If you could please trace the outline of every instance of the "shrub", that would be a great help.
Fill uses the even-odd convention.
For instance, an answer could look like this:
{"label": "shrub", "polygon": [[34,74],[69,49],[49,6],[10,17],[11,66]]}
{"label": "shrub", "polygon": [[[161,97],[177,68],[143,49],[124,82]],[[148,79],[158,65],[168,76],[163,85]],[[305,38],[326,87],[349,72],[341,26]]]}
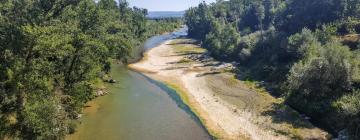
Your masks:
{"label": "shrub", "polygon": [[355,139],[360,139],[360,95],[360,90],[355,90],[357,91],[353,91],[353,93],[346,95],[342,97],[337,101],[334,104],[334,105],[338,110],[338,112],[344,116],[346,118],[347,118],[345,123],[346,127],[347,128],[350,135]]}

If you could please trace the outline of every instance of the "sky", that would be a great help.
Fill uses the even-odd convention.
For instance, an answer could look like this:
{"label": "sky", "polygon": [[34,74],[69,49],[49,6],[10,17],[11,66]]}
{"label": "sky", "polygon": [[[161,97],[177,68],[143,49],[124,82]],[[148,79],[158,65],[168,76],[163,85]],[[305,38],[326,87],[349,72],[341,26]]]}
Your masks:
{"label": "sky", "polygon": [[[136,6],[136,7],[145,8],[149,10],[150,11],[182,11],[188,9],[189,7],[193,7],[198,5],[200,2],[205,1],[203,0],[128,0],[128,3],[129,1],[131,7]],[[205,0],[208,3],[214,2],[217,0]]]}

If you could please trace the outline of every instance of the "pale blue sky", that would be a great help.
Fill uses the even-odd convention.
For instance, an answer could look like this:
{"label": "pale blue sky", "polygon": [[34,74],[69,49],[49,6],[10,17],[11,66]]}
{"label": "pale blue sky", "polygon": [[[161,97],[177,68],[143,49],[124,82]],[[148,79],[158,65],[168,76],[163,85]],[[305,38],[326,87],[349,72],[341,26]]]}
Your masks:
{"label": "pale blue sky", "polygon": [[[182,11],[187,9],[190,7],[196,6],[201,2],[204,0],[129,0],[127,1],[129,2],[131,7],[134,6],[147,9],[150,11]],[[214,2],[217,0],[205,0],[208,3]]]}

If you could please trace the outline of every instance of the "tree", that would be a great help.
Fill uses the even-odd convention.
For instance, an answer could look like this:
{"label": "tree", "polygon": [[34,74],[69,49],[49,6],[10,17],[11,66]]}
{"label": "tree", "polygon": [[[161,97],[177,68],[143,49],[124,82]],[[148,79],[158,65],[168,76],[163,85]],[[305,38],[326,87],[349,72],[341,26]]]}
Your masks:
{"label": "tree", "polygon": [[191,8],[187,11],[186,12],[185,17],[186,23],[188,26],[188,32],[189,36],[202,40],[205,39],[207,33],[209,33],[211,28],[209,19],[211,19],[210,11],[209,11],[207,7],[208,7],[206,3],[202,3],[196,8]]}
{"label": "tree", "polygon": [[335,0],[293,0],[287,3],[287,8],[280,13],[277,17],[276,22],[276,27],[281,31],[283,31],[289,34],[291,34],[295,33],[299,31],[303,28],[307,28],[311,30],[313,30],[317,28],[321,25],[327,23],[332,22],[339,18],[338,12],[335,7],[337,6],[334,3]]}
{"label": "tree", "polygon": [[[359,69],[360,57],[356,41],[347,42],[346,34],[355,34],[360,30],[359,17],[360,1],[356,0],[243,0],[233,0],[225,1],[221,0],[209,5],[201,4],[197,7],[191,8],[185,13],[185,21],[189,28],[189,36],[198,39],[214,58],[229,61],[237,61],[241,64],[239,75],[243,76],[246,72],[246,78],[267,82],[270,89],[277,95],[283,95],[288,104],[311,117],[322,125],[334,131],[349,129],[353,138],[357,139],[358,127],[351,125],[359,123],[358,107],[351,108],[356,115],[343,115],[346,106],[356,106],[358,100],[353,100],[348,104],[337,107],[332,106],[341,99],[343,103],[358,97],[350,93],[358,91],[360,83]],[[345,40],[342,44],[335,40]],[[357,40],[354,35],[350,40]]]}
{"label": "tree", "polygon": [[288,77],[287,83],[288,97],[287,99],[289,103],[300,108],[305,111],[309,114],[316,116],[322,115],[330,109],[329,107],[324,104],[331,104],[331,100],[336,97],[342,96],[345,93],[351,89],[352,83],[352,70],[355,66],[351,64],[352,60],[352,55],[349,49],[336,43],[332,43],[324,46],[315,45],[311,46],[307,49],[306,56],[305,58],[297,63],[291,68],[290,73]]}
{"label": "tree", "polygon": [[306,52],[312,45],[318,46],[320,45],[317,39],[309,29],[304,28],[301,33],[293,34],[295,35],[290,36],[288,40],[288,44],[286,49],[289,54],[294,58],[292,59],[298,60],[303,58],[306,56]]}
{"label": "tree", "polygon": [[348,128],[348,132],[353,139],[359,139],[360,137],[360,129],[358,124],[360,123],[360,91],[358,90],[356,90],[351,93],[343,96],[336,101],[334,105],[338,110],[337,110],[342,116],[343,117],[347,120],[342,123]]}
{"label": "tree", "polygon": [[[98,6],[102,9],[111,10],[115,10],[119,9],[117,5],[116,1],[112,0],[101,0],[98,2]],[[121,4],[123,4],[122,2]]]}
{"label": "tree", "polygon": [[256,14],[258,18],[260,28],[261,36],[262,41],[263,39],[263,28],[264,24],[263,26],[263,21],[265,17],[265,9],[263,5],[259,5],[256,9]]}
{"label": "tree", "polygon": [[[23,1],[3,0],[0,4],[0,127],[0,139],[63,139],[65,135],[74,130],[71,120],[75,119],[81,111],[85,103],[94,97],[94,92],[97,88],[93,81],[97,81],[102,73],[109,72],[110,68],[109,60],[115,59],[127,61],[134,46],[138,46],[149,36],[155,34],[147,32],[148,26],[145,17],[147,10],[138,8],[129,8],[127,1],[121,1],[118,6],[114,0],[102,0],[97,3],[92,0],[33,0]],[[179,26],[169,26],[167,31],[172,30]]]}

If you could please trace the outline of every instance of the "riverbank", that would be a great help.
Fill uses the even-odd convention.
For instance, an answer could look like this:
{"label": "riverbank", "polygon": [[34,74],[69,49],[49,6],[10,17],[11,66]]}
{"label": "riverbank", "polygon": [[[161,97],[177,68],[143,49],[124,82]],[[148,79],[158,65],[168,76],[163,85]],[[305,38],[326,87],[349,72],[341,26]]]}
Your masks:
{"label": "riverbank", "polygon": [[234,74],[230,72],[232,68],[232,64],[224,63],[216,61],[207,55],[205,50],[196,45],[194,40],[186,39],[173,39],[166,42],[157,47],[146,52],[143,59],[137,63],[129,65],[130,68],[139,71],[152,78],[166,83],[177,90],[183,99],[198,116],[211,134],[220,139],[292,139],[296,138],[303,139],[326,139],[327,133],[311,125],[306,119],[290,108],[284,105],[282,99],[277,99],[271,96],[264,90],[259,90],[258,87],[251,86],[252,83],[241,81],[234,78]]}
{"label": "riverbank", "polygon": [[[84,109],[83,113],[83,117],[78,120],[79,123],[75,133],[67,137],[67,140],[97,140],[101,139],[110,140],[139,140],[143,139],[150,140],[168,140],[166,139],[177,140],[191,139],[202,140],[209,140],[210,136],[198,121],[194,120],[191,115],[189,116],[188,110],[178,97],[176,97],[175,91],[160,83],[156,82],[137,72],[132,71],[121,65],[116,63],[112,65],[111,75],[113,79],[117,81],[117,83],[107,83],[106,86],[110,94],[95,99],[89,102]],[[173,93],[172,97],[168,96]]]}

